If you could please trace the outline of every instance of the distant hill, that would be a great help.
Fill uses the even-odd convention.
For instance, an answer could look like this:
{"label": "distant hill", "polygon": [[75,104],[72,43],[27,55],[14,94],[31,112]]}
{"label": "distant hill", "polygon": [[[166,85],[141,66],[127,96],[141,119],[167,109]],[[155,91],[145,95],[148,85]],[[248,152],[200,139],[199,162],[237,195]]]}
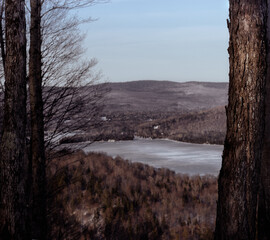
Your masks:
{"label": "distant hill", "polygon": [[[105,107],[101,113],[101,126],[94,129],[90,129],[84,133],[62,139],[62,143],[101,140],[131,140],[136,136],[156,138],[167,138],[180,141],[199,143],[206,143],[223,144],[225,136],[226,126],[226,121],[225,106],[227,102],[228,83],[208,82],[190,82],[182,83],[166,81],[138,81],[118,83],[106,83],[105,87],[111,90],[105,95],[104,102]],[[84,91],[91,92],[91,88],[85,88]]]}
{"label": "distant hill", "polygon": [[209,143],[222,144],[224,143],[226,128],[226,121],[225,106],[213,108],[209,110],[205,110],[184,114],[173,116],[163,119],[159,119],[151,121],[146,122],[138,126],[136,129],[137,130],[136,135],[143,137],[162,138],[168,138],[179,141],[201,143]]}
{"label": "distant hill", "polygon": [[142,81],[137,81],[118,83],[108,83],[108,88],[112,90],[107,95],[105,101],[106,107],[106,111],[113,112],[184,112],[198,110],[205,110],[219,106],[223,106],[227,104],[228,83],[220,82],[188,82],[182,83],[167,81],[162,81],[140,80]]}

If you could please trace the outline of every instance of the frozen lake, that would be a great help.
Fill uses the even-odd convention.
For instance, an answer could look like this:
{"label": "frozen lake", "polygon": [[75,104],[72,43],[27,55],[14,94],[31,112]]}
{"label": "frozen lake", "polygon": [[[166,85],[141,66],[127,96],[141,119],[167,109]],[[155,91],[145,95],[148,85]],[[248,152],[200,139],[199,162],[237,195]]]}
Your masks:
{"label": "frozen lake", "polygon": [[96,142],[83,149],[86,152],[102,152],[114,157],[119,156],[125,159],[127,159],[133,162],[140,162],[159,168],[168,168],[178,173],[193,175],[205,175],[209,174],[217,176],[221,167],[221,165],[223,146],[217,145],[195,144],[186,143],[167,140],[136,139],[132,141],[106,142]]}

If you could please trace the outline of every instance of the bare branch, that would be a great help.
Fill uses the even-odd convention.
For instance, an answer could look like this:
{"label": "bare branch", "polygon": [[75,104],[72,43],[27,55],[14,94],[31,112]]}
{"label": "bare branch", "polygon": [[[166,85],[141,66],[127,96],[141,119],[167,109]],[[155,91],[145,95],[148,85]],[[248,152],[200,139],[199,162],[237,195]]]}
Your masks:
{"label": "bare branch", "polygon": [[[56,10],[73,10],[75,9],[88,7],[98,3],[107,3],[110,1],[106,0],[47,0],[46,3],[46,8],[44,8],[44,10],[42,14],[42,18],[43,17],[51,12],[55,11]],[[44,3],[43,5],[45,5]]]}

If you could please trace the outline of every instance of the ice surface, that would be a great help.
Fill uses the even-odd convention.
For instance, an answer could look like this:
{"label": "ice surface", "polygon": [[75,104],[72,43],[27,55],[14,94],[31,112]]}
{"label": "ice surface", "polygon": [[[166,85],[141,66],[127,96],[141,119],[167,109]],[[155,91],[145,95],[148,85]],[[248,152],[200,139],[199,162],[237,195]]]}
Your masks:
{"label": "ice surface", "polygon": [[185,143],[166,140],[136,139],[132,141],[106,142],[96,142],[85,148],[84,151],[89,152],[103,152],[114,157],[119,156],[125,159],[127,159],[133,162],[141,162],[159,168],[168,168],[178,173],[193,175],[205,175],[209,174],[217,176],[221,166],[222,154],[223,146],[217,145],[195,144]]}

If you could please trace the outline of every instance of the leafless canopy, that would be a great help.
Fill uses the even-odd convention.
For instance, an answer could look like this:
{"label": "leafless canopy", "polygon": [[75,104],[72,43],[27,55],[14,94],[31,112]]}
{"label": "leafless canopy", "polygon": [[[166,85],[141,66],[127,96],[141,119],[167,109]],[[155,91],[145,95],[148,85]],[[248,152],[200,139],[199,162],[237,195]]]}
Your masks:
{"label": "leafless canopy", "polygon": [[[97,3],[104,3],[108,1],[104,0],[75,0],[42,0],[41,24],[42,46],[42,77],[44,109],[45,139],[47,148],[54,148],[59,138],[71,133],[85,130],[90,131],[97,123],[99,118],[98,115],[102,107],[102,99],[107,90],[104,84],[98,84],[102,76],[101,72],[95,69],[97,61],[95,58],[89,59],[83,57],[85,50],[82,46],[85,36],[81,33],[79,28],[81,24],[89,23],[93,20],[90,17],[86,19],[81,19],[73,13],[72,15],[72,10],[90,6]],[[4,89],[3,67],[3,57],[5,53],[4,44],[5,39],[3,33],[0,38],[2,54],[0,69],[1,89]],[[4,23],[4,12],[0,7],[1,19],[0,31]],[[30,12],[29,2],[27,0],[26,9]],[[27,15],[27,22],[29,26],[29,16]],[[3,6],[2,0],[0,5]],[[2,99],[3,93],[0,97]]]}

